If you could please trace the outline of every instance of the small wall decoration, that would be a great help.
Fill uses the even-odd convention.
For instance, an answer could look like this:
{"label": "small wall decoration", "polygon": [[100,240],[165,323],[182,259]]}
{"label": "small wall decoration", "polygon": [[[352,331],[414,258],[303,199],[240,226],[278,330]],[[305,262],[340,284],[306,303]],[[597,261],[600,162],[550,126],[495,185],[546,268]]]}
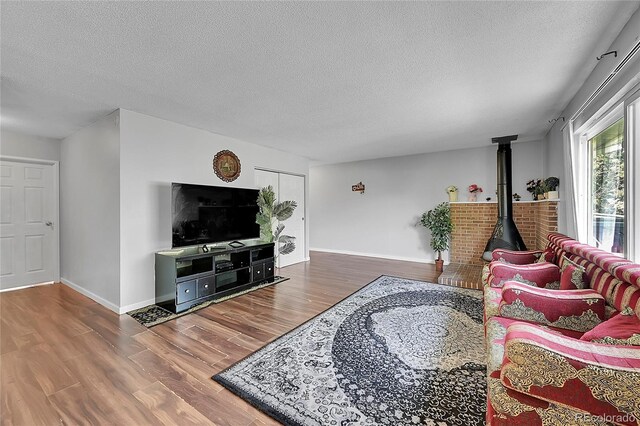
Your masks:
{"label": "small wall decoration", "polygon": [[359,184],[352,185],[352,191],[355,192],[359,192],[362,194],[364,194],[365,190],[365,185],[361,182],[357,183]]}
{"label": "small wall decoration", "polygon": [[226,182],[231,182],[239,177],[241,170],[241,166],[240,161],[234,153],[228,150],[221,150],[213,157],[213,169],[217,177]]}

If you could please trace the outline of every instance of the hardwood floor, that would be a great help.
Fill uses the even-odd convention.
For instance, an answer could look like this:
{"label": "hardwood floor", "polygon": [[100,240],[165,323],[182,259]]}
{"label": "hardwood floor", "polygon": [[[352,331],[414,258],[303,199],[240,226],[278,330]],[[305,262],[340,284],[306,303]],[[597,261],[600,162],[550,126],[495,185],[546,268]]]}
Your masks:
{"label": "hardwood floor", "polygon": [[159,424],[271,425],[279,424],[211,380],[213,375],[321,312],[383,274],[436,282],[437,276],[433,265],[315,252],[311,252],[311,261],[281,269],[280,274],[292,279],[209,307],[150,329],[143,327],[127,315],[119,316],[62,284],[42,286],[0,294],[0,412],[2,425],[91,425],[106,424],[132,425]]}

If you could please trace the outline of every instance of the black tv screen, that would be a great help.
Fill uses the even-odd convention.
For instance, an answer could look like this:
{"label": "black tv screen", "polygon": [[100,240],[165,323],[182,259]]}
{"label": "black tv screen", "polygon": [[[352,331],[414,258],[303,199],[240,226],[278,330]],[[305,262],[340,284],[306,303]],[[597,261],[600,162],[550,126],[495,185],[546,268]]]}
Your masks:
{"label": "black tv screen", "polygon": [[256,222],[256,216],[258,212],[257,199],[259,190],[255,189],[209,186],[178,183],[172,183],[172,248],[195,245],[256,238],[260,236],[259,226]]}

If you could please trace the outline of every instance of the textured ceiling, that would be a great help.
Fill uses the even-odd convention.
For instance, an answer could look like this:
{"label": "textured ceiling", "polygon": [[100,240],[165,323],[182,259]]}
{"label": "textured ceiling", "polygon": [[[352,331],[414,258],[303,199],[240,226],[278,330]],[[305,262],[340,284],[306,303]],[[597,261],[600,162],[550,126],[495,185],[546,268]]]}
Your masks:
{"label": "textured ceiling", "polygon": [[491,136],[520,133],[520,140],[541,139],[549,128],[548,120],[560,113],[596,64],[594,53],[606,49],[638,6],[636,2],[205,2],[1,2],[1,126],[19,132],[63,138],[117,108],[128,109],[297,154],[323,162],[339,162],[489,145]]}

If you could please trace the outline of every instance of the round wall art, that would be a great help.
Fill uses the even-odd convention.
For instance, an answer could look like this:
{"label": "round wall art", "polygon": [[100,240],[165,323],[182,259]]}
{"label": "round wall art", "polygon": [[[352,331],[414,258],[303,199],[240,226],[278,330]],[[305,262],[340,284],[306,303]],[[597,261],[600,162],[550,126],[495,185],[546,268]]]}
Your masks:
{"label": "round wall art", "polygon": [[232,152],[228,150],[221,150],[213,157],[213,169],[216,175],[222,180],[226,182],[231,182],[239,177],[241,170],[241,166],[239,158]]}

